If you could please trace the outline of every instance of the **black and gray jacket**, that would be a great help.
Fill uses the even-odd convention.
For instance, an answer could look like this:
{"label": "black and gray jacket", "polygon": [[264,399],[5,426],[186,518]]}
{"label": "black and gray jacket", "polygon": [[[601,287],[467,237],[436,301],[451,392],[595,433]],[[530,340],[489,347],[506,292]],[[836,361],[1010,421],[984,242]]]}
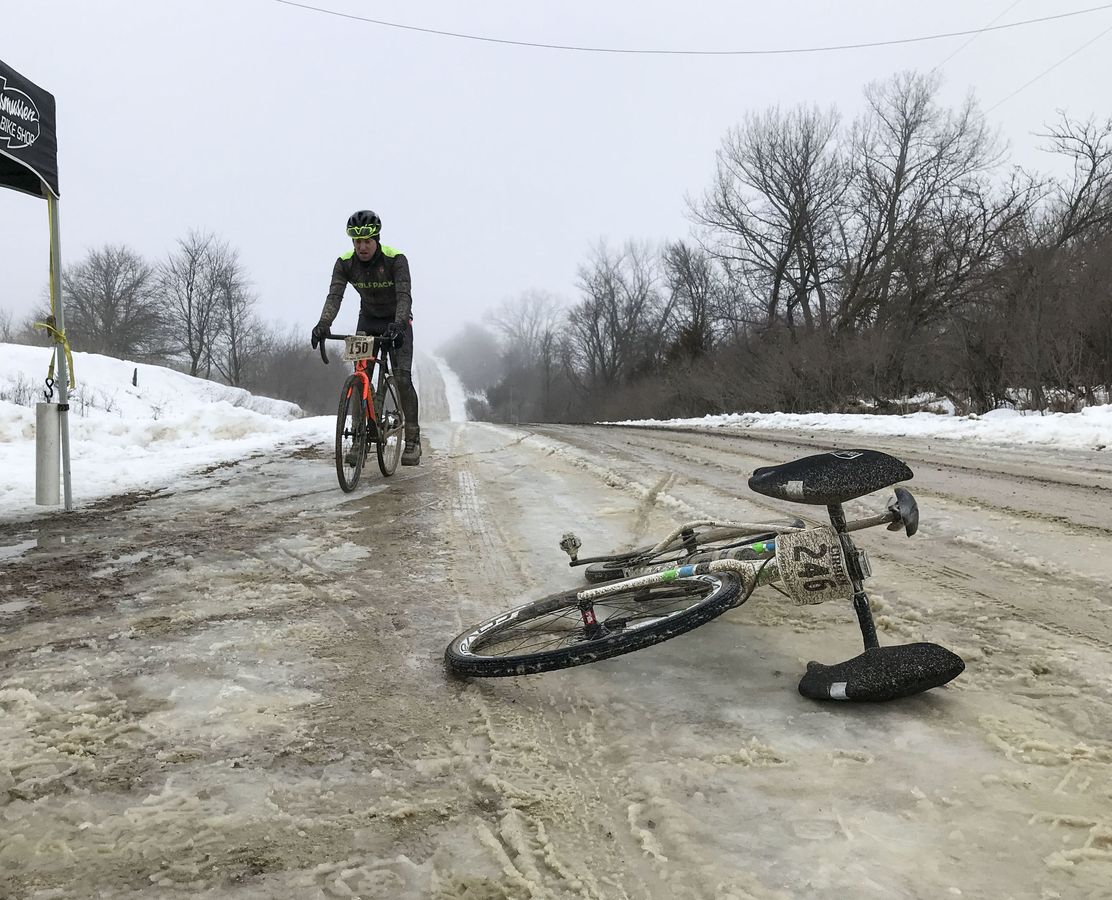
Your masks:
{"label": "black and gray jacket", "polygon": [[380,244],[373,257],[366,263],[361,262],[351,249],[337,259],[333,270],[330,288],[319,321],[330,326],[338,314],[346,287],[350,283],[357,291],[360,298],[360,320],[383,323],[396,322],[405,326],[410,320],[412,308],[410,270],[406,256],[399,250]]}

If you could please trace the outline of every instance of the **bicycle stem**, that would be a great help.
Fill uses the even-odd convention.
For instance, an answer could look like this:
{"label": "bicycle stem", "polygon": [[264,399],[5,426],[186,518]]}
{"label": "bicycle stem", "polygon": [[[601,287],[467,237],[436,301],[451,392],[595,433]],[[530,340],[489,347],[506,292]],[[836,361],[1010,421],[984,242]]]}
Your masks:
{"label": "bicycle stem", "polygon": [[881,525],[888,525],[899,521],[899,515],[891,511],[887,511],[884,513],[858,520],[844,522],[842,531],[847,532],[851,532]]}

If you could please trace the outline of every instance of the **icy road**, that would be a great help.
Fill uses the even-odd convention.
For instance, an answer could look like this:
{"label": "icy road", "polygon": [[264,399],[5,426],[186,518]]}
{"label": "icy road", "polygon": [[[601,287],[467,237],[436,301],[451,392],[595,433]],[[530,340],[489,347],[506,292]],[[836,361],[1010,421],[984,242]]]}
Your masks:
{"label": "icy road", "polygon": [[[910,463],[923,524],[914,539],[876,529],[858,537],[874,561],[870,586],[882,644],[932,639],[964,655],[968,669],[951,686],[879,707],[813,703],[795,692],[807,660],[837,661],[860,653],[860,638],[850,606],[797,607],[769,589],[704,627],[657,647],[588,667],[519,679],[463,682],[445,675],[441,655],[450,637],[487,614],[578,582],[556,542],[574,527],[587,555],[648,542],[689,517],[761,518],[809,511],[754,496],[744,485],[752,468],[863,439],[593,427],[519,426],[431,422],[423,465],[383,480],[373,466],[352,496],[337,489],[327,433],[315,444],[214,469],[166,491],[120,497],[78,512],[0,526],[0,897],[17,898],[599,898],[1109,898],[1112,889],[1112,466],[1107,455],[868,441]],[[886,496],[851,504],[853,517],[881,510]]]}

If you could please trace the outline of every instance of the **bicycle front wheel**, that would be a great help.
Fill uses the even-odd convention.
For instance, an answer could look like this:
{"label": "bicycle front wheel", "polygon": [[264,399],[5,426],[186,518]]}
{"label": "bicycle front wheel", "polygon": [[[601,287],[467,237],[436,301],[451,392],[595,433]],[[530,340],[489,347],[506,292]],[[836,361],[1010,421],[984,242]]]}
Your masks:
{"label": "bicycle front wheel", "polygon": [[379,468],[384,476],[391,476],[397,468],[403,449],[405,425],[404,413],[401,408],[397,386],[393,376],[388,375],[381,382],[376,399],[377,418],[378,424],[376,447]]}
{"label": "bicycle front wheel", "polygon": [[727,572],[684,577],[647,587],[624,588],[597,600],[584,609],[577,599],[578,590],[564,591],[493,617],[460,634],[445,650],[445,663],[452,672],[467,676],[494,677],[531,674],[587,664],[634,651],[675,637],[711,620],[736,604],[742,585],[737,575]]}
{"label": "bicycle front wheel", "polygon": [[353,491],[359,479],[366,454],[367,431],[362,396],[362,380],[353,374],[346,380],[342,389],[337,415],[335,443],[335,462],[337,475],[340,486],[345,493]]}

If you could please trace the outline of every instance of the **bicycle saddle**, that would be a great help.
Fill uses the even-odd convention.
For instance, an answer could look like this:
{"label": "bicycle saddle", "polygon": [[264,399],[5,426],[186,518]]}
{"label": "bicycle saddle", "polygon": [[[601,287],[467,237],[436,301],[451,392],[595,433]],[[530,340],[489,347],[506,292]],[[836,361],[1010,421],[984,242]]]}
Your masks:
{"label": "bicycle saddle", "polygon": [[755,469],[748,482],[749,487],[757,493],[779,499],[817,505],[834,506],[912,478],[913,474],[909,467],[899,459],[880,451],[861,449],[823,453],[798,459],[788,463]]}
{"label": "bicycle saddle", "polygon": [[945,684],[961,674],[966,665],[958,655],[936,644],[924,642],[871,648],[854,658],[834,665],[825,665],[811,660],[798,686],[799,694],[812,699],[881,702],[913,695]]}

